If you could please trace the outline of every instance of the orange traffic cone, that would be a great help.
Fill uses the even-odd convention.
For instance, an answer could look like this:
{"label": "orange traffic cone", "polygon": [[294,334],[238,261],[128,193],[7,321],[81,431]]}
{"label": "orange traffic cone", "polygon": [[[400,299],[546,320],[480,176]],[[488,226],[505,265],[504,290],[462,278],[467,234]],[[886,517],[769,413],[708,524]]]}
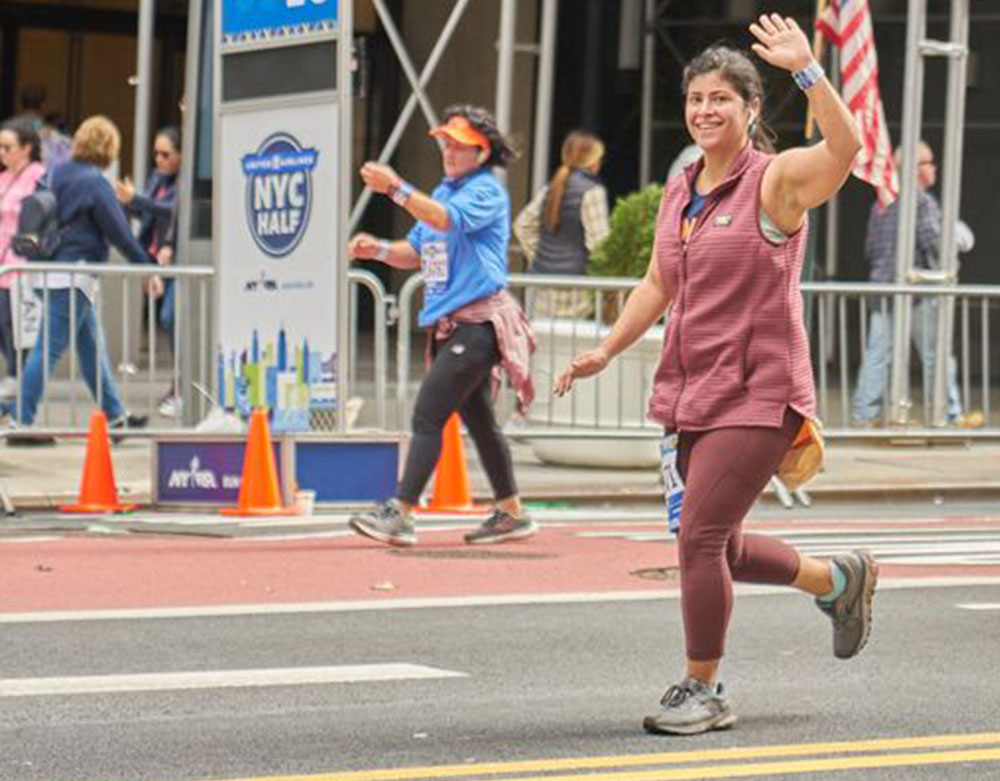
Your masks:
{"label": "orange traffic cone", "polygon": [[241,483],[237,506],[222,508],[221,513],[225,515],[292,515],[297,511],[293,508],[283,506],[267,419],[267,411],[263,409],[255,409],[252,414],[248,439],[245,452]]}
{"label": "orange traffic cone", "polygon": [[413,508],[418,512],[422,511],[430,513],[488,513],[489,507],[473,505],[460,428],[459,414],[454,413],[447,422],[442,433],[442,450],[436,468],[432,496],[429,504],[423,508]]}
{"label": "orange traffic cone", "polygon": [[119,503],[110,449],[107,419],[103,411],[95,411],[92,416],[87,443],[87,449],[82,477],[78,503],[60,507],[61,511],[76,513],[117,513],[128,512],[136,508],[136,504]]}

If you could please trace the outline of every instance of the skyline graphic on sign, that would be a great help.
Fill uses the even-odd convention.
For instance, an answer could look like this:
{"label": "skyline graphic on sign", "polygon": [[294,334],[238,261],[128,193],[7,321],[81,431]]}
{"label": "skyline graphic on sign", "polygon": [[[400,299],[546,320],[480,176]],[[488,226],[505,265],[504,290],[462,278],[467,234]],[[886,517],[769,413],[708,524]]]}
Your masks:
{"label": "skyline graphic on sign", "polygon": [[304,431],[313,428],[313,419],[318,414],[335,412],[337,408],[336,387],[336,356],[333,352],[325,359],[320,351],[310,349],[307,337],[293,347],[285,328],[280,327],[273,341],[263,343],[257,328],[252,331],[250,344],[225,354],[220,345],[218,359],[218,378],[219,397],[224,408],[237,411],[246,418],[254,408],[267,407],[271,412],[271,428],[276,431]]}

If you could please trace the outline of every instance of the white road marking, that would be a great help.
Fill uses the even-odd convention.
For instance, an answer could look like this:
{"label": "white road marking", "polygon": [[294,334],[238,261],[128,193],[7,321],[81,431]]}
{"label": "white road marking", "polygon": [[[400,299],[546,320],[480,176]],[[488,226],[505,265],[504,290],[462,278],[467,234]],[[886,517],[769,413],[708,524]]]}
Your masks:
{"label": "white road marking", "polygon": [[1000,603],[961,603],[955,606],[965,610],[976,611],[1000,611]]}
{"label": "white road marking", "polygon": [[[816,557],[830,557],[856,547],[865,547],[881,561],[894,564],[916,566],[981,566],[1000,565],[1000,528],[959,527],[903,530],[867,529],[754,528],[750,524],[747,529],[756,533],[780,537],[804,553]],[[582,530],[574,532],[574,536],[593,539],[612,538],[625,539],[636,542],[670,543],[675,539],[664,529],[629,529]]]}
{"label": "white road marking", "polygon": [[341,683],[467,677],[465,673],[406,663],[346,665],[320,667],[259,669],[92,676],[9,679],[0,679],[0,697],[61,696],[65,695],[136,692],[307,685]]}
{"label": "white road marking", "polygon": [[[451,597],[410,598],[319,602],[98,610],[29,612],[0,614],[0,624],[30,624],[87,621],[231,617],[315,613],[336,613],[474,607],[637,602],[679,599],[679,589],[674,588],[595,592],[567,592],[532,594],[475,595]],[[986,586],[1000,587],[1000,576],[879,578],[879,591],[892,590]],[[733,589],[738,596],[796,596],[796,592],[785,587],[743,584],[736,584]]]}

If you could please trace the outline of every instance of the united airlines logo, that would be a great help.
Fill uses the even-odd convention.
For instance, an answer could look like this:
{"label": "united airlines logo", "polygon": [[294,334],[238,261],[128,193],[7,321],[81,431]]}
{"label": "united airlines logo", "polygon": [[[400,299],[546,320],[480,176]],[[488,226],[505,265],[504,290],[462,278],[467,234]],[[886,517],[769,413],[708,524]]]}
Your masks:
{"label": "united airlines logo", "polygon": [[270,257],[281,257],[291,252],[301,240],[307,228],[312,200],[312,172],[317,163],[318,151],[314,148],[305,148],[290,134],[280,132],[272,135],[263,142],[257,151],[242,158],[242,169],[247,178],[246,193],[246,211],[250,232],[259,248]]}

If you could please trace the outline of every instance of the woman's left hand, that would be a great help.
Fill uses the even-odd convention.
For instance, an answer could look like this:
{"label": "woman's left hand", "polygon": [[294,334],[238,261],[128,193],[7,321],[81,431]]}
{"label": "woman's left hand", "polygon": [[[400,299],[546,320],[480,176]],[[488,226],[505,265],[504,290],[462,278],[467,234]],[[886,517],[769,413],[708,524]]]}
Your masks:
{"label": "woman's left hand", "polygon": [[379,194],[385,194],[389,189],[400,181],[400,178],[393,168],[387,165],[371,161],[368,161],[362,167],[360,173],[361,177],[368,188]]}
{"label": "woman's left hand", "polygon": [[123,180],[116,179],[114,182],[114,187],[117,198],[123,205],[127,205],[134,199],[135,193],[135,188],[128,176]]}
{"label": "woman's left hand", "polygon": [[750,25],[750,32],[756,37],[758,42],[753,44],[752,48],[759,57],[773,66],[793,72],[806,68],[814,58],[806,35],[792,17],[784,17],[776,13],[760,15],[759,21]]}

